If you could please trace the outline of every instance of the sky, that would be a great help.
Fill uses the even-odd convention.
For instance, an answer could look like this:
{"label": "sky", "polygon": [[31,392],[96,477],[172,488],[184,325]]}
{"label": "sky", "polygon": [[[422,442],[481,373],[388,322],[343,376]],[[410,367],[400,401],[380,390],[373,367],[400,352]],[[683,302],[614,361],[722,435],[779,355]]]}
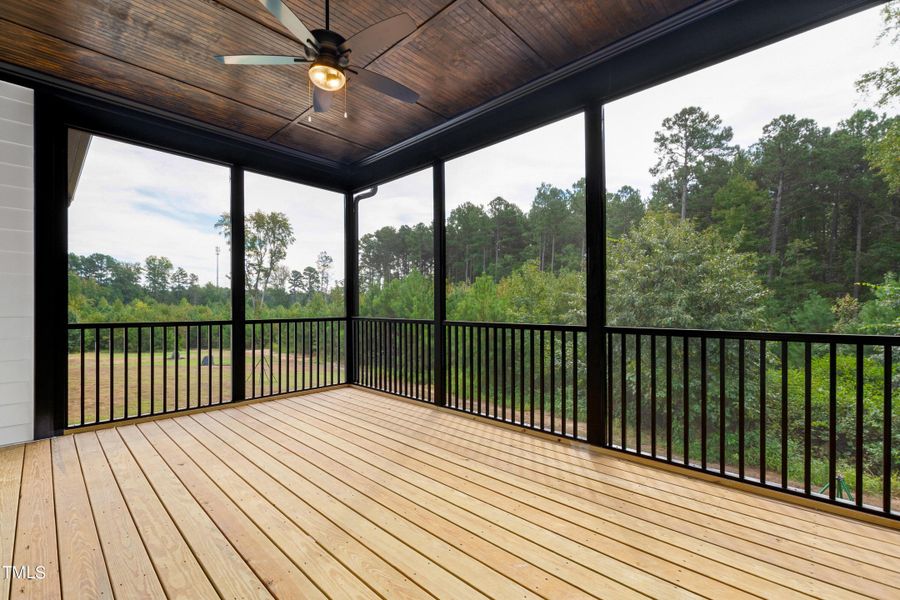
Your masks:
{"label": "sky", "polygon": [[[648,195],[653,180],[648,171],[655,161],[652,139],[662,120],[686,106],[697,105],[722,118],[734,131],[734,142],[745,147],[757,140],[765,123],[785,112],[815,119],[820,125],[833,127],[856,110],[870,104],[855,91],[854,82],[863,72],[878,68],[893,58],[891,47],[874,43],[881,28],[879,9],[874,8],[611,103],[605,106],[607,181],[609,191],[628,184]],[[215,280],[215,246],[222,247],[220,284],[224,285],[229,262],[226,243],[213,227],[220,213],[228,210],[229,172],[228,168],[96,137],[92,143],[69,215],[69,250],[81,254],[100,252],[135,263],[152,254],[168,256],[174,264],[198,275],[202,283]],[[566,188],[584,175],[584,146],[583,117],[579,114],[446,163],[447,211],[466,201],[484,205],[499,195],[528,211],[536,188],[543,182]],[[246,177],[246,210],[285,211],[294,226],[297,242],[290,248],[287,263],[292,270],[312,264],[323,249],[334,258],[333,280],[343,279],[343,200],[339,194],[249,173]],[[360,202],[360,236],[386,225],[398,226],[432,221],[432,173],[427,169],[381,186],[376,196]]]}

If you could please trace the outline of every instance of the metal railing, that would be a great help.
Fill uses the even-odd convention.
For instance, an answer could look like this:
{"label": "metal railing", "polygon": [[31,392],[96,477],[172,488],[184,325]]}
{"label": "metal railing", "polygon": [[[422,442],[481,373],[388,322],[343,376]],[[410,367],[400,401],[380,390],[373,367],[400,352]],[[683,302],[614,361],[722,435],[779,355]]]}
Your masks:
{"label": "metal railing", "polygon": [[204,321],[198,322],[72,324],[68,326],[69,350],[68,368],[67,427],[80,427],[167,413],[231,402],[231,324],[227,321]]}
{"label": "metal railing", "polygon": [[[597,399],[592,425],[611,449],[789,493],[891,517],[900,517],[900,412],[893,407],[894,389],[900,385],[900,337],[888,336],[749,332],[605,327],[606,386]],[[428,402],[442,403],[448,408],[572,439],[587,438],[587,328],[558,325],[444,322],[444,348],[435,348],[435,323],[429,320],[336,317],[332,318],[248,320],[243,364],[245,399],[263,398],[351,382],[368,388]],[[232,402],[232,324],[228,321],[69,325],[68,428],[76,428]],[[442,360],[444,399],[436,398],[436,360]]]}
{"label": "metal railing", "polygon": [[320,388],[346,383],[346,358],[345,353],[346,319],[342,317],[325,318],[277,319],[248,320],[246,324],[246,343],[248,354],[245,377],[246,381],[245,393],[246,399],[255,399]]}
{"label": "metal railing", "polygon": [[434,322],[426,320],[375,318],[353,318],[353,332],[355,341],[356,383],[361,386],[401,396],[430,402],[434,402]]}
{"label": "metal railing", "polygon": [[893,388],[899,384],[896,355],[900,337],[884,336],[744,332],[607,327],[606,441],[615,449],[790,493],[890,516],[900,512],[897,478],[900,474],[900,416],[893,411]]}
{"label": "metal railing", "polygon": [[450,321],[446,323],[445,350],[447,406],[465,412],[571,438],[584,438],[586,434],[586,328],[577,326],[486,323]]}
{"label": "metal railing", "polygon": [[[228,321],[69,324],[68,329],[69,345],[66,423],[69,429],[188,410],[232,402],[233,355],[232,350],[232,323]],[[245,399],[255,399],[346,383],[346,319],[337,318],[280,319],[254,320],[246,323],[246,344],[243,361]]]}

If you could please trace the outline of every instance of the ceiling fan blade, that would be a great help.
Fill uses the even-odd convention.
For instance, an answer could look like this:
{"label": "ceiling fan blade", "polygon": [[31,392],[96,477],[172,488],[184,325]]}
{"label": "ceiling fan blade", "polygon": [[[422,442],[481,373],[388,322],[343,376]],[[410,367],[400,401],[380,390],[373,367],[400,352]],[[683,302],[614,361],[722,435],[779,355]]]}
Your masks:
{"label": "ceiling fan blade", "polygon": [[327,112],[330,108],[333,102],[334,97],[334,93],[322,89],[316,86],[313,86],[313,103],[314,111],[318,113],[323,112]]}
{"label": "ceiling fan blade", "polygon": [[340,47],[341,51],[351,50],[350,64],[362,65],[365,58],[375,52],[388,48],[415,31],[416,25],[413,19],[407,14],[403,13],[375,24],[361,31],[344,42]]}
{"label": "ceiling fan blade", "polygon": [[311,48],[318,50],[318,44],[315,37],[309,29],[305,26],[291,9],[280,0],[260,0],[261,4],[303,44]]}
{"label": "ceiling fan blade", "polygon": [[360,84],[365,85],[382,93],[407,103],[414,103],[419,99],[419,94],[407,87],[392,79],[369,70],[359,68],[347,71],[352,75],[352,79]]}
{"label": "ceiling fan blade", "polygon": [[222,56],[218,55],[213,58],[224,64],[251,65],[283,65],[310,62],[306,57],[267,55],[238,55]]}

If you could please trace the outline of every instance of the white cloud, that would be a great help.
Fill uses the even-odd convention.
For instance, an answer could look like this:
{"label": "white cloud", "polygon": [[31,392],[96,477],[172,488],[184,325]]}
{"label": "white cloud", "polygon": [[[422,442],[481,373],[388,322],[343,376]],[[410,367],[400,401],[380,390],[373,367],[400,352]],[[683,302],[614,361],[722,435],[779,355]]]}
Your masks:
{"label": "white cloud", "polygon": [[177,265],[197,274],[202,282],[215,280],[216,263],[215,246],[221,246],[223,252],[219,259],[223,286],[229,263],[226,243],[212,228],[219,214],[229,209],[229,170],[225,167],[94,136],[69,214],[69,250],[78,254],[105,253],[122,260],[141,263],[149,255],[167,256]]}

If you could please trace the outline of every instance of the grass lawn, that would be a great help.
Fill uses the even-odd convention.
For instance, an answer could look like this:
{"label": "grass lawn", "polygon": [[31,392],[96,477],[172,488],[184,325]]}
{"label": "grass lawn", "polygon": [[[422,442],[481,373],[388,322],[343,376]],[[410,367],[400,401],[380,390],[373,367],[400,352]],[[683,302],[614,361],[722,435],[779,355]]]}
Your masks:
{"label": "grass lawn", "polygon": [[[101,351],[98,364],[95,353],[85,353],[83,372],[79,353],[70,353],[68,359],[68,421],[71,426],[81,424],[82,396],[84,405],[83,423],[109,421],[111,409],[114,419],[130,416],[157,414],[169,410],[200,407],[231,401],[232,358],[229,350],[223,350],[221,365],[217,348],[212,351],[213,365],[202,365],[201,360],[207,356],[205,348],[199,355],[194,349],[189,358],[183,352],[177,360],[158,352],[151,358],[149,352],[142,353],[139,361],[136,353],[129,353],[127,367],[124,353]],[[250,352],[245,354],[246,392],[247,398],[299,390],[339,382],[343,377],[342,365],[318,362],[316,356],[297,355],[291,354],[283,354],[280,361],[276,352],[271,363],[267,355],[262,362],[257,352],[255,370]]]}

